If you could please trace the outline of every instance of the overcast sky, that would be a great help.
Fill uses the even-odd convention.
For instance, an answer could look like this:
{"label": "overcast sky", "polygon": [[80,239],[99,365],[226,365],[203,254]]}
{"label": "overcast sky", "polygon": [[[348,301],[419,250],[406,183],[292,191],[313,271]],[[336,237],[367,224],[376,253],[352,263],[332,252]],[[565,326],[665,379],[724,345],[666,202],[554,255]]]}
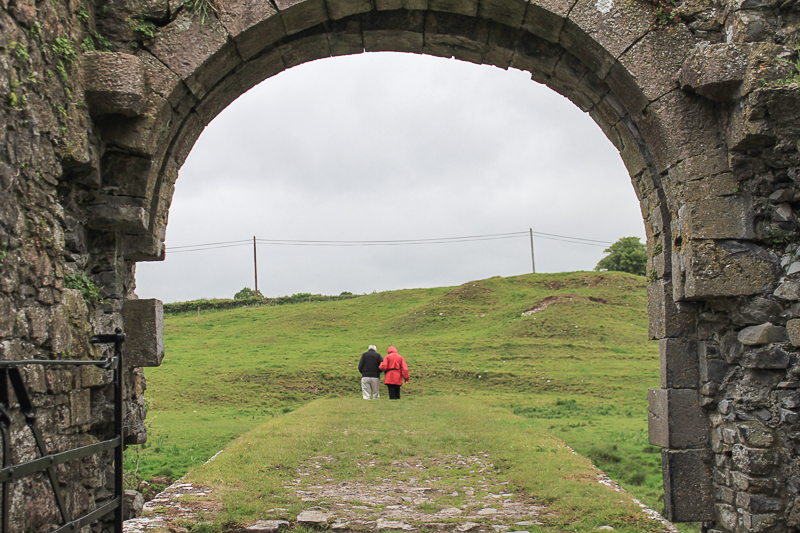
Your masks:
{"label": "overcast sky", "polygon": [[[203,298],[231,298],[240,288],[254,286],[252,244],[179,254],[173,247],[257,238],[334,241],[425,239],[533,231],[612,242],[623,236],[645,236],[637,199],[619,154],[591,119],[565,98],[530,80],[529,73],[414,54],[373,53],[320,60],[295,67],[263,82],[233,103],[203,132],[180,173],[169,217],[166,261],[137,265],[137,295],[169,302]],[[304,292],[325,294],[362,293],[409,288],[458,285],[476,279],[531,272],[530,240],[524,236],[509,239],[407,246],[292,246],[258,245],[258,287],[265,296],[278,296]],[[603,248],[534,237],[536,272],[591,270],[603,256]]]}

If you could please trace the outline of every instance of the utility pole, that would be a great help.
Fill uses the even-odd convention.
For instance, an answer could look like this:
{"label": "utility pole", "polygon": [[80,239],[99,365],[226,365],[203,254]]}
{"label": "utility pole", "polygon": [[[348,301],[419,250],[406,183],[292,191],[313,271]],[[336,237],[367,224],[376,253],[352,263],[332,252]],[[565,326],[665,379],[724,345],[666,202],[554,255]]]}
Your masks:
{"label": "utility pole", "polygon": [[254,261],[255,286],[255,291],[256,297],[259,293],[258,292],[257,259],[257,253],[256,238],[254,235],[253,239]]}
{"label": "utility pole", "polygon": [[534,248],[533,237],[532,228],[529,228],[530,234],[531,253],[532,263],[532,273],[536,273],[535,267]]}

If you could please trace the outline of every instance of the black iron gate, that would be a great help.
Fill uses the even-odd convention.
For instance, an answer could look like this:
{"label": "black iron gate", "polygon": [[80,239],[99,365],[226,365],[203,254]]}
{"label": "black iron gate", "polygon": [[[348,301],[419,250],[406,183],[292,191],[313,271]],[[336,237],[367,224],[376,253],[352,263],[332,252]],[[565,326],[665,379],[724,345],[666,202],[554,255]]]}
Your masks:
{"label": "black iron gate", "polygon": [[[123,423],[124,417],[122,347],[125,337],[120,328],[113,334],[91,336],[90,342],[96,344],[114,344],[114,352],[111,358],[95,361],[67,360],[32,360],[0,361],[0,433],[2,437],[2,468],[0,472],[0,483],[2,483],[0,533],[9,533],[10,492],[12,481],[43,471],[47,472],[62,523],[53,533],[64,533],[75,532],[112,512],[115,513],[115,533],[122,533],[124,492],[123,487]],[[114,438],[105,441],[58,453],[48,453],[40,428],[36,424],[36,415],[19,367],[39,365],[45,367],[94,365],[114,372],[115,399],[114,404]],[[69,517],[56,475],[55,467],[68,461],[85,457],[111,449],[115,449],[114,461],[115,481],[114,495],[111,500],[85,515],[77,518]],[[32,433],[41,457],[19,464],[9,464],[11,448],[9,430],[11,426],[9,394],[10,383],[28,427]]]}

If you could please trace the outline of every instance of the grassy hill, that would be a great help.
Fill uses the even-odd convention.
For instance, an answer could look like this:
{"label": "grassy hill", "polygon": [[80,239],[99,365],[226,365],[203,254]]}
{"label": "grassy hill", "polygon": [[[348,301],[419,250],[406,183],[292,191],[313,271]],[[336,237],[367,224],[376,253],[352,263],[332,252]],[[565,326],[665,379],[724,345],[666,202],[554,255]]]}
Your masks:
{"label": "grassy hill", "polygon": [[160,476],[175,478],[204,461],[245,432],[322,397],[360,397],[359,355],[374,343],[383,354],[391,344],[407,359],[413,380],[403,388],[403,398],[411,403],[454,397],[523,417],[530,431],[554,435],[585,456],[653,508],[661,510],[660,450],[647,444],[647,389],[658,387],[658,344],[647,341],[646,279],[622,273],[581,273],[535,274],[470,282],[458,287],[404,290],[372,294],[349,300],[190,313],[168,317],[165,326],[166,357],[161,368],[146,368],[149,442],[126,453],[126,468],[147,479]]}

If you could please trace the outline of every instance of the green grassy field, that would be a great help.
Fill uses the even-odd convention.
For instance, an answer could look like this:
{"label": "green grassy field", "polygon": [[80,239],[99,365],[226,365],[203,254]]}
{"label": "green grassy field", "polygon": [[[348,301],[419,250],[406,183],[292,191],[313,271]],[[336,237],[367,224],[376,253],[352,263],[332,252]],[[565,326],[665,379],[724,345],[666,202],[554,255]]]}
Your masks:
{"label": "green grassy field", "polygon": [[[421,407],[450,398],[499,410],[518,420],[535,439],[547,434],[561,439],[654,509],[663,509],[659,450],[647,444],[647,389],[658,387],[658,345],[647,340],[646,290],[644,278],[621,273],[583,273],[539,274],[475,281],[456,287],[394,291],[367,295],[352,300],[250,308],[167,317],[165,328],[166,357],[161,367],[146,369],[149,442],[126,453],[126,468],[144,478],[177,477],[200,464],[242,434],[276,418],[290,428],[294,415],[282,416],[314,400],[333,397],[360,398],[358,359],[368,344],[376,344],[383,353],[393,344],[408,361],[413,380],[403,388],[403,402]],[[526,317],[522,314],[534,308],[544,308]]]}

